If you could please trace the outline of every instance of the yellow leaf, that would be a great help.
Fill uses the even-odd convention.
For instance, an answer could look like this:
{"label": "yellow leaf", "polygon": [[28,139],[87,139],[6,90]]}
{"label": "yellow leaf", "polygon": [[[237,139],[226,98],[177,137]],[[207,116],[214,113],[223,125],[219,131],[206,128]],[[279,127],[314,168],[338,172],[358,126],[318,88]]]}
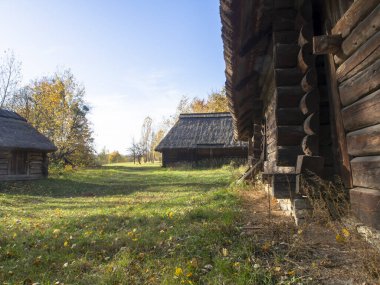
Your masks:
{"label": "yellow leaf", "polygon": [[350,236],[350,232],[345,228],[343,228],[342,231],[343,236],[347,238]]}
{"label": "yellow leaf", "polygon": [[339,234],[336,234],[336,238],[335,236],[337,242],[338,242],[342,243],[346,241],[345,237]]}
{"label": "yellow leaf", "polygon": [[293,271],[288,271],[287,274],[291,276],[294,276],[295,274],[295,270],[291,270]]}
{"label": "yellow leaf", "polygon": [[223,248],[222,250],[222,254],[224,257],[228,256],[228,249],[227,248]]}
{"label": "yellow leaf", "polygon": [[194,275],[190,272],[186,274],[186,278],[187,276],[188,278],[193,276]]}
{"label": "yellow leaf", "polygon": [[174,215],[175,214],[171,211],[167,213],[167,216],[170,218],[168,219],[172,219]]}
{"label": "yellow leaf", "polygon": [[69,242],[67,241],[64,242],[64,247],[68,247],[69,246]]}

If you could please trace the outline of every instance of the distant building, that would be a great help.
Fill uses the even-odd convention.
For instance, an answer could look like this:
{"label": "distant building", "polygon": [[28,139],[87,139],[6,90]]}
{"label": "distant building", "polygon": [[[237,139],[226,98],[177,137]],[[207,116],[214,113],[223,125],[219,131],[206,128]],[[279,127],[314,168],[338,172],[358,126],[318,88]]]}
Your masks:
{"label": "distant building", "polygon": [[52,142],[34,128],[23,118],[14,112],[0,109],[0,181],[13,180],[21,180],[36,179],[46,177],[48,174],[48,162],[47,153],[55,151],[56,148]]}
{"label": "distant building", "polygon": [[247,156],[247,143],[235,142],[233,138],[233,131],[232,118],[230,113],[192,113],[190,114],[181,114],[177,122],[159,144],[155,150],[162,153],[162,162],[164,167],[179,162],[188,162],[195,163],[207,160],[215,160],[215,162],[228,162],[232,159],[240,159],[244,160]]}

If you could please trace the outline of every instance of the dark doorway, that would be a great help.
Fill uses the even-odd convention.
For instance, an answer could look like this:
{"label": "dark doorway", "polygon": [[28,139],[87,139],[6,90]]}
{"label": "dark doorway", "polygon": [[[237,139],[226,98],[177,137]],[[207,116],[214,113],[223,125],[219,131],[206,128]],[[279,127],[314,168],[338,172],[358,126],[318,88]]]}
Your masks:
{"label": "dark doorway", "polygon": [[13,175],[26,175],[27,173],[27,152],[23,151],[13,151],[12,154],[11,166],[10,170],[10,174]]}

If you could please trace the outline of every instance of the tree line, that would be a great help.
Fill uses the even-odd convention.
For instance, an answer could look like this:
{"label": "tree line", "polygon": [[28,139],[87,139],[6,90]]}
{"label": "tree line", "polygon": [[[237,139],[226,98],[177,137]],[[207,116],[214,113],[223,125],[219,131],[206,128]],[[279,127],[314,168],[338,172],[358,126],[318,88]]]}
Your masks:
{"label": "tree line", "polygon": [[93,145],[93,134],[87,116],[90,110],[89,106],[85,103],[85,89],[76,79],[69,69],[62,72],[57,72],[52,75],[32,80],[29,84],[22,86],[21,62],[17,60],[12,52],[6,51],[0,59],[0,108],[7,109],[15,112],[27,119],[30,124],[47,137],[56,145],[58,150],[50,155],[52,162],[57,164],[77,166],[81,165],[85,166],[92,165],[95,161],[95,153]]}

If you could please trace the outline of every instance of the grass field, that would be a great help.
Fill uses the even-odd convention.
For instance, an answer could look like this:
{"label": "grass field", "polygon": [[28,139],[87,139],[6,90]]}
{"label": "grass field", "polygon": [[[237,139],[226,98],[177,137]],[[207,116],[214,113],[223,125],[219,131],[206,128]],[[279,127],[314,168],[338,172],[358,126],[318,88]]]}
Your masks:
{"label": "grass field", "polygon": [[271,273],[253,265],[250,257],[257,247],[250,239],[241,236],[239,231],[240,207],[236,193],[230,186],[232,179],[231,170],[227,167],[212,170],[164,169],[158,166],[135,166],[131,164],[117,164],[95,169],[79,170],[58,175],[52,175],[46,180],[30,182],[0,183],[0,281],[4,284],[122,284],[275,284]]}

